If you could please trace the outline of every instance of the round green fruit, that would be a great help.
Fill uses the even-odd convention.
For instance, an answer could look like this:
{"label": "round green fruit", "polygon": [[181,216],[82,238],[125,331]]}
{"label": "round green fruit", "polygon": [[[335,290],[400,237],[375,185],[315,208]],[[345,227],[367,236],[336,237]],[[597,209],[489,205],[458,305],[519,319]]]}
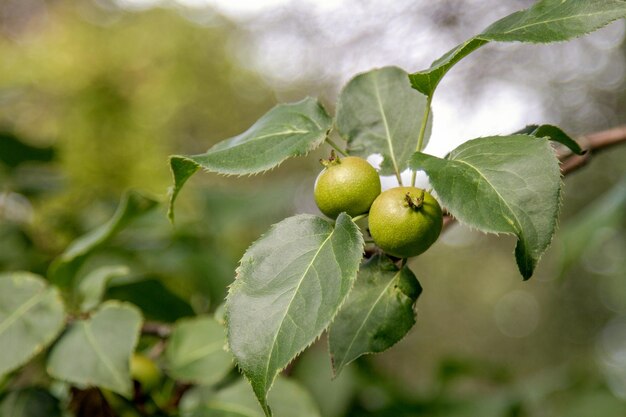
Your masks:
{"label": "round green fruit", "polygon": [[130,371],[132,379],[139,382],[144,392],[148,392],[157,387],[161,379],[162,374],[161,371],[153,360],[142,354],[135,353],[131,358],[130,365]]}
{"label": "round green fruit", "polygon": [[368,212],[372,203],[381,192],[381,183],[377,172],[365,159],[350,156],[343,158],[332,158],[328,161],[324,161],[326,167],[319,175],[314,186],[314,195],[317,206],[327,217],[336,218],[342,211],[351,216],[356,216]]}
{"label": "round green fruit", "polygon": [[426,251],[437,239],[442,229],[443,223],[443,214],[440,205],[427,191],[414,187],[398,187],[384,191],[378,196],[371,206],[369,214],[369,230],[374,241],[382,250],[391,255],[401,258],[406,258],[418,255]]}

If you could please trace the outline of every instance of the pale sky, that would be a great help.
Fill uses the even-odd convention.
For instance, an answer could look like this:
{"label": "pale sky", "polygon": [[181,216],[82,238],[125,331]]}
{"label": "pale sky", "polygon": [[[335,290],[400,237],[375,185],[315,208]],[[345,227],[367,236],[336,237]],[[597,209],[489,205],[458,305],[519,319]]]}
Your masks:
{"label": "pale sky", "polygon": [[[358,73],[386,65],[398,65],[410,71],[428,67],[431,62],[460,41],[448,38],[439,28],[403,21],[398,13],[406,12],[406,3],[390,3],[386,0],[369,0],[366,5],[348,0],[173,0],[177,3],[192,8],[212,7],[242,25],[250,34],[248,38],[235,40],[230,48],[241,63],[259,71],[269,85],[276,89],[278,101],[285,101],[281,95],[281,86],[301,77],[319,76],[336,80],[338,88]],[[544,120],[545,97],[540,96],[541,83],[534,90],[518,80],[487,79],[480,81],[480,96],[464,97],[458,93],[468,85],[462,71],[481,61],[480,51],[456,66],[442,82],[433,101],[433,129],[427,152],[441,157],[466,140],[486,136],[511,133],[529,124],[554,123],[559,121]],[[556,60],[552,74],[543,74],[546,83],[559,82],[576,74],[597,75],[599,70],[603,71],[600,81],[613,79],[614,85],[623,79],[625,70],[623,57],[617,47],[624,40],[625,26],[622,21],[586,37],[564,44],[536,47],[537,55],[534,60]],[[276,28],[267,17],[277,14],[284,7],[296,7],[312,20],[298,23],[286,28]],[[359,36],[368,25],[385,30],[375,34],[375,45],[352,43],[354,37]],[[471,30],[478,31],[493,20],[494,16],[467,16]],[[128,7],[150,7],[165,2],[161,0],[117,0],[119,4]],[[507,14],[519,8],[516,4],[500,4],[496,14]],[[312,41],[301,33],[307,30],[319,30],[319,40]],[[479,10],[480,0],[465,0],[470,10]],[[567,56],[567,65],[562,65],[559,58]],[[519,65],[527,65],[531,75],[532,61]],[[576,90],[576,97],[584,97],[584,92]],[[518,46],[508,44],[508,52]],[[505,48],[496,44],[486,48]],[[314,29],[302,27],[310,25]]]}

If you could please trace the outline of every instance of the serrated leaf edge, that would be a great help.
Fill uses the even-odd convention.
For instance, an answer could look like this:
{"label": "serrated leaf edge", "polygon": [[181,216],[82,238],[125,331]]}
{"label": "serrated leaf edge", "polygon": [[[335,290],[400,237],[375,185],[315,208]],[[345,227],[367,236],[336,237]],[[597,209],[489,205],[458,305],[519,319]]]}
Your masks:
{"label": "serrated leaf edge", "polygon": [[[294,355],[294,357],[282,368],[277,371],[272,380],[268,388],[263,402],[257,397],[266,417],[272,417],[271,409],[267,403],[267,397],[273,386],[273,382],[278,374],[285,369],[307,349],[315,343],[322,337],[324,333],[332,323],[346,301],[356,281],[356,277],[352,282],[350,289],[339,305],[334,314],[331,318],[327,327],[307,345]],[[270,226],[267,232],[263,234],[246,249],[246,253],[273,231],[281,223],[279,222]],[[237,266],[235,281],[228,286],[228,297],[233,289],[236,289],[239,277],[239,273],[241,266],[241,261],[238,267]],[[353,219],[353,218],[346,214],[358,232],[360,246],[364,249],[364,239],[359,227]],[[235,358],[236,368],[248,382],[252,386],[252,381],[243,370]],[[232,352],[229,335],[230,331],[230,327],[226,325],[227,339],[227,349]],[[225,307],[224,316],[225,321],[228,325],[230,313],[229,308]],[[311,214],[301,214],[296,216],[319,218],[327,222],[327,219]],[[360,266],[360,262],[353,274],[356,276]],[[334,229],[329,235],[329,238],[334,233]]]}
{"label": "serrated leaf edge", "polygon": [[[348,365],[363,355],[377,355],[385,352],[406,338],[410,332],[410,329],[400,338],[390,345],[383,351],[378,352],[372,351],[367,351],[362,353],[357,357],[349,361],[342,364],[339,368],[335,368],[335,359],[330,349],[330,333],[328,336],[328,350],[331,361],[332,379],[337,378],[342,370]],[[411,330],[417,321],[417,311],[416,304],[421,294],[421,291],[412,303],[413,307],[413,322]],[[387,285],[385,288],[385,292],[390,284],[399,277],[402,271],[401,267]],[[383,291],[371,308],[368,314],[369,315],[384,293]],[[405,297],[410,299],[410,297],[400,291],[399,292]],[[333,324],[331,323],[329,327]]]}

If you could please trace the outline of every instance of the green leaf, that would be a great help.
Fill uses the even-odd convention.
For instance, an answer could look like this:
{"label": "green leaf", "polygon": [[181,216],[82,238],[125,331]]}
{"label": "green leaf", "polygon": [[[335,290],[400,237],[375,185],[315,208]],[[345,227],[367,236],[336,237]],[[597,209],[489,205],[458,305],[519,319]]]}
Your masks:
{"label": "green leaf", "polygon": [[136,218],[144,214],[156,206],[159,202],[135,191],[129,191],[124,194],[118,207],[112,218],[102,225],[72,242],[66,250],[58,257],[53,262],[49,270],[49,278],[56,285],[64,289],[72,286],[76,273],[87,257],[94,251],[113,237],[129,223]]}
{"label": "green leaf", "polygon": [[41,388],[26,388],[11,392],[4,398],[0,404],[0,416],[5,417],[61,417],[61,413],[58,399],[51,395],[48,391]]}
{"label": "green leaf", "polygon": [[496,22],[483,31],[480,37],[488,40],[504,42],[521,42],[544,43],[564,41],[589,33],[605,26],[612,21],[626,17],[626,2],[622,0],[540,0],[528,9],[516,12]]}
{"label": "green leaf", "polygon": [[211,385],[223,378],[233,367],[232,355],[225,350],[226,338],[224,327],[211,317],[197,317],[190,319],[185,319],[176,323],[171,334],[165,353],[168,372],[175,379],[197,384]]}
{"label": "green leaf", "polygon": [[137,343],[142,320],[141,315],[137,308],[130,304],[111,301],[107,301],[89,318],[74,322],[53,348],[48,359],[48,372],[53,377],[81,387],[95,386],[105,388],[118,393],[128,398],[132,396],[132,384],[129,369],[130,357]]}
{"label": "green leaf", "polygon": [[415,276],[406,265],[400,270],[387,256],[377,255],[361,266],[355,286],[348,299],[331,325],[329,333],[329,346],[335,376],[339,374],[343,367],[363,354],[381,352],[389,348],[402,339],[415,323],[414,305],[422,290]]}
{"label": "green leaf", "polygon": [[293,367],[290,376],[296,379],[303,387],[309,391],[320,409],[320,413],[325,417],[343,417],[347,416],[355,397],[363,388],[362,370],[355,367],[346,367],[341,374],[334,378],[332,369],[328,364],[328,351],[320,342],[305,351],[298,359],[297,366]]}
{"label": "green leaf", "polygon": [[195,314],[189,303],[174,293],[159,280],[152,278],[139,281],[112,286],[107,289],[106,298],[129,302],[140,308],[145,318],[151,320],[169,322],[173,322],[181,318],[194,316]]}
{"label": "green leaf", "polygon": [[489,41],[474,37],[469,39],[465,42],[457,46],[432,63],[429,69],[409,74],[409,78],[412,88],[428,96],[432,96],[441,80],[454,65],[471,53],[487,43]]}
{"label": "green leaf", "polygon": [[242,134],[218,143],[203,154],[188,156],[173,155],[169,160],[174,182],[171,193],[168,215],[173,222],[173,204],[178,194],[185,183],[200,167],[206,171],[229,175],[246,175],[264,172],[277,166],[289,157],[304,155],[321,145],[332,125],[332,120],[318,101],[309,97],[299,102],[277,105],[258,120],[255,124]]}
{"label": "green leaf", "polygon": [[[236,383],[216,392],[208,387],[195,387],[185,394],[181,402],[181,417],[263,417],[264,413],[255,398],[254,394],[245,380],[241,380]],[[320,417],[320,413],[309,394],[302,387],[292,380],[279,377],[269,395],[271,401],[276,404],[273,408],[275,417]]]}
{"label": "green leaf", "polygon": [[424,94],[432,96],[438,84],[453,65],[489,41],[545,43],[564,41],[592,32],[606,25],[615,20],[626,17],[626,2],[622,0],[540,0],[528,9],[516,12],[499,20],[490,26],[481,33],[456,47],[434,62],[429,69],[410,74],[409,78],[413,87]]}
{"label": "green leaf", "polygon": [[549,245],[555,230],[560,201],[561,181],[558,161],[550,144],[546,139],[523,135],[482,138],[468,141],[451,152],[445,160],[421,153],[415,153],[410,166],[416,170],[422,169],[427,172],[440,200],[457,219],[466,224],[485,232],[515,234],[518,238],[515,254],[519,269],[524,279],[530,278],[539,259]]}
{"label": "green leaf", "polygon": [[602,243],[607,237],[607,231],[620,230],[626,219],[626,174],[621,180],[605,193],[597,198],[566,223],[560,232],[563,254],[561,258],[561,266],[564,271],[568,269],[578,261],[582,255]]}
{"label": "green leaf", "polygon": [[[422,120],[420,116],[424,111],[427,104],[426,97],[412,90],[405,71],[396,67],[387,67],[367,72],[356,76],[346,85],[339,95],[337,107],[337,127],[342,136],[348,141],[348,154],[364,157],[378,153],[384,158],[379,171],[383,175],[398,175],[408,167],[408,160],[415,151]],[[424,147],[430,135],[432,120],[429,120],[425,136]]]}
{"label": "green leaf", "polygon": [[101,301],[109,281],[115,278],[123,276],[128,274],[129,270],[126,266],[116,266],[103,266],[92,271],[80,281],[77,289],[80,302],[80,309],[84,312],[94,309]]}
{"label": "green leaf", "polygon": [[300,215],[289,218],[273,226],[267,234],[252,245],[243,256],[237,278],[230,288],[226,303],[226,315],[230,348],[244,374],[250,381],[255,393],[267,415],[271,415],[266,400],[266,396],[277,373],[318,337],[329,324],[346,298],[356,277],[363,250],[363,239],[359,229],[349,216],[342,212],[337,219],[335,226],[328,221],[312,215]]}
{"label": "green leaf", "polygon": [[58,290],[48,286],[44,279],[39,276],[26,272],[0,273],[0,376],[9,372],[19,367],[45,348],[56,338],[63,328],[65,316],[64,307]]}
{"label": "green leaf", "polygon": [[529,125],[514,134],[527,134],[536,137],[544,137],[561,144],[567,147],[574,153],[578,155],[582,155],[586,153],[586,151],[582,149],[578,143],[557,126],[549,125]]}

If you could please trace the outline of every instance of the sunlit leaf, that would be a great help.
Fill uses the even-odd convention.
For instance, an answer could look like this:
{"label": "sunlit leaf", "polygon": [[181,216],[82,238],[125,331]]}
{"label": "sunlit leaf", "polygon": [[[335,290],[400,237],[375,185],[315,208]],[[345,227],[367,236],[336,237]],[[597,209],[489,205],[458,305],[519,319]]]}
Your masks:
{"label": "sunlit leaf", "polygon": [[241,260],[237,278],[230,288],[226,303],[226,315],[230,348],[244,374],[249,380],[265,412],[269,415],[266,396],[277,373],[319,336],[332,320],[352,287],[363,252],[363,239],[358,227],[347,214],[343,213],[338,217],[335,225],[324,219],[310,215],[300,215],[289,218],[273,226],[269,232],[250,247]]}
{"label": "sunlit leaf", "polygon": [[[242,380],[217,392],[207,387],[195,387],[184,396],[181,402],[181,417],[263,417],[264,413],[256,399],[247,381]],[[278,377],[269,395],[270,401],[276,405],[272,407],[274,417],[320,417],[319,411],[308,393],[293,380]]]}
{"label": "sunlit leaf", "polygon": [[355,286],[348,299],[331,325],[329,333],[329,347],[334,371],[336,375],[340,373],[343,367],[363,354],[381,352],[389,348],[402,339],[415,323],[414,305],[422,290],[415,276],[406,265],[401,270],[385,256],[377,255],[361,266]]}
{"label": "sunlit leaf", "polygon": [[137,343],[142,320],[141,315],[137,308],[130,304],[111,301],[106,301],[91,317],[74,322],[55,345],[52,350],[48,359],[48,373],[55,378],[66,381],[83,388],[93,386],[105,388],[127,397],[132,395],[132,385],[129,367],[130,357]]}
{"label": "sunlit leaf", "polygon": [[263,172],[275,167],[290,157],[305,155],[323,143],[332,124],[332,120],[318,101],[312,98],[307,98],[299,102],[277,105],[258,120],[255,124],[242,134],[218,143],[203,154],[188,156],[175,155],[169,159],[174,181],[170,200],[169,217],[173,221],[173,204],[180,190],[188,179],[199,169],[220,174],[235,175],[245,175]]}
{"label": "sunlit leaf", "polygon": [[492,24],[480,34],[459,45],[435,61],[429,69],[410,74],[411,83],[414,88],[426,95],[431,96],[441,80],[450,69],[454,65],[469,54],[490,41],[545,43],[565,41],[592,32],[615,20],[626,17],[626,3],[622,0],[540,0],[528,9],[516,12]]}
{"label": "sunlit leaf", "polygon": [[[417,141],[422,121],[421,117],[427,104],[426,97],[414,91],[407,80],[407,72],[396,67],[384,67],[355,76],[341,91],[337,106],[337,127],[342,136],[348,141],[348,153],[364,157],[378,153],[384,157],[380,170],[382,175],[398,175],[408,167],[408,160],[416,150]],[[429,120],[424,141],[425,146],[430,135],[432,120]]]}
{"label": "sunlit leaf", "polygon": [[19,367],[50,344],[63,329],[65,316],[64,307],[59,292],[53,287],[48,286],[45,280],[39,276],[26,272],[0,273],[0,376]]}
{"label": "sunlit leaf", "polygon": [[61,255],[54,260],[49,270],[49,277],[52,282],[62,288],[71,287],[77,271],[89,254],[113,237],[129,223],[134,219],[154,208],[159,202],[135,191],[129,191],[123,195],[120,204],[111,219],[102,225],[75,240]]}
{"label": "sunlit leaf", "polygon": [[226,375],[233,366],[232,355],[225,350],[226,342],[225,328],[211,317],[197,317],[190,319],[185,319],[176,323],[172,330],[165,353],[165,358],[169,374],[175,379],[198,384],[210,385],[217,382]]}
{"label": "sunlit leaf", "polygon": [[525,135],[506,136],[482,138],[468,141],[451,152],[445,160],[422,153],[416,153],[411,162],[412,169],[426,171],[441,203],[461,222],[485,232],[515,234],[518,238],[515,254],[519,269],[524,279],[530,278],[539,259],[549,245],[555,230],[560,201],[561,181],[558,161],[548,140]]}

